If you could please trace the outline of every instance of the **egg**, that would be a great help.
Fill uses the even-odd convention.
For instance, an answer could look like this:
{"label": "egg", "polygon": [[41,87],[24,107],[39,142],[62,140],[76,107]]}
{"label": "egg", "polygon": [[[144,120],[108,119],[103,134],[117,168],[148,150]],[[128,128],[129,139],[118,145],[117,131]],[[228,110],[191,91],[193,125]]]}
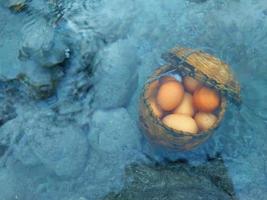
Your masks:
{"label": "egg", "polygon": [[161,109],[165,111],[170,111],[176,108],[181,102],[183,98],[184,92],[183,86],[178,82],[176,81],[170,81],[161,85],[158,92],[157,97],[157,102]]}
{"label": "egg", "polygon": [[186,90],[191,93],[195,93],[193,92],[201,86],[201,83],[197,80],[189,76],[187,76],[183,78],[183,83]]}
{"label": "egg", "polygon": [[146,98],[155,97],[155,95],[156,95],[159,84],[159,82],[160,81],[157,80],[153,81],[148,85],[147,90],[145,96]]}
{"label": "egg", "polygon": [[161,83],[165,83],[171,81],[177,81],[175,77],[169,76],[163,76],[160,80]]}
{"label": "egg", "polygon": [[205,131],[209,129],[216,123],[217,119],[217,118],[214,114],[210,113],[208,113],[200,112],[196,114],[194,118],[197,124],[199,129]]}
{"label": "egg", "polygon": [[178,131],[188,132],[189,133],[193,134],[197,134],[198,130],[198,127],[194,119],[191,117],[187,115],[177,114],[172,114],[165,116],[162,121],[165,125]]}
{"label": "egg", "polygon": [[188,93],[185,93],[182,101],[178,107],[172,112],[175,114],[182,114],[192,116],[194,115],[194,109],[193,104],[192,95]]}
{"label": "egg", "polygon": [[152,111],[156,117],[161,118],[163,114],[162,110],[161,110],[154,99],[149,99],[149,103],[150,107],[152,110]]}
{"label": "egg", "polygon": [[219,106],[220,102],[220,98],[216,91],[206,87],[202,87],[194,92],[193,99],[193,104],[196,109],[203,112],[213,112]]}

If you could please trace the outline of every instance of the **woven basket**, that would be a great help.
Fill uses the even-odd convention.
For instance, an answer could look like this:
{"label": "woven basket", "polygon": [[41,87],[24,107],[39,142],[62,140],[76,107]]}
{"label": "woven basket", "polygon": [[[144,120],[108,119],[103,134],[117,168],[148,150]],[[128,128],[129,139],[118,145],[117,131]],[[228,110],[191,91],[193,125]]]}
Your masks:
{"label": "woven basket", "polygon": [[[140,125],[145,135],[152,143],[171,149],[182,151],[188,151],[198,146],[203,143],[213,134],[215,129],[218,127],[222,120],[227,106],[227,99],[230,99],[239,105],[240,101],[240,89],[239,85],[235,80],[233,74],[227,65],[218,59],[206,53],[184,48],[175,48],[163,56],[164,58],[169,64],[162,66],[156,70],[146,83],[140,98],[139,114],[140,120]],[[183,76],[191,76],[198,80],[204,85],[214,88],[217,92],[221,94],[221,102],[219,107],[217,110],[217,114],[218,120],[209,130],[200,132],[197,134],[193,135],[189,133],[175,130],[166,126],[153,112],[150,103],[149,99],[152,93],[156,89],[157,85],[156,83],[161,76],[169,72],[176,72]]]}

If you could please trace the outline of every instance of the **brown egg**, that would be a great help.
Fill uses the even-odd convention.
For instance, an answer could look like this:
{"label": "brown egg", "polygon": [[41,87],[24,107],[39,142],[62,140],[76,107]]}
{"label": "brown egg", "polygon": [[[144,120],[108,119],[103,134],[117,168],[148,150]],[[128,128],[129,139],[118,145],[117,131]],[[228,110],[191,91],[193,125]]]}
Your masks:
{"label": "brown egg", "polygon": [[188,94],[190,93],[185,93],[182,101],[179,106],[175,109],[173,113],[176,114],[182,114],[192,116],[194,115],[194,109],[193,104],[192,95]]}
{"label": "brown egg", "polygon": [[146,98],[155,97],[156,93],[157,93],[157,89],[159,85],[159,81],[157,80],[153,81],[152,81],[147,88],[146,95],[145,93],[146,97],[145,95]]}
{"label": "brown egg", "polygon": [[157,96],[157,102],[161,109],[165,111],[170,111],[176,108],[181,102],[183,98],[184,92],[183,86],[178,82],[176,81],[172,81],[164,83],[160,87]]}
{"label": "brown egg", "polygon": [[191,117],[187,115],[175,114],[170,114],[163,118],[163,123],[169,127],[179,131],[182,131],[190,133],[195,134],[198,132],[198,128],[196,123],[194,119]]}
{"label": "brown egg", "polygon": [[210,113],[208,113],[200,112],[196,114],[194,118],[197,124],[199,129],[205,131],[209,129],[214,125],[217,120],[217,118],[214,114]]}
{"label": "brown egg", "polygon": [[193,99],[193,104],[196,109],[203,112],[213,112],[219,106],[220,102],[220,98],[216,91],[206,87],[202,87],[194,92]]}
{"label": "brown egg", "polygon": [[177,81],[174,77],[170,76],[165,76],[161,78],[160,81],[161,83],[165,83],[171,81]]}
{"label": "brown egg", "polygon": [[150,99],[149,102],[149,104],[153,112],[156,117],[161,118],[163,114],[162,110],[161,110],[154,99]]}
{"label": "brown egg", "polygon": [[191,93],[195,93],[193,92],[201,86],[201,83],[197,80],[189,76],[187,76],[183,78],[183,83],[186,90]]}

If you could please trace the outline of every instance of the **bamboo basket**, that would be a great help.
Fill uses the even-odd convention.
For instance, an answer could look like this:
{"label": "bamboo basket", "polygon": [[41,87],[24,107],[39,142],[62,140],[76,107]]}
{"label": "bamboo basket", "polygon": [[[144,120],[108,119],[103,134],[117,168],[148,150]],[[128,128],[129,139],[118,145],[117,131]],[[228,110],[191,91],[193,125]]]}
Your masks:
{"label": "bamboo basket", "polygon": [[[240,87],[238,83],[234,78],[233,74],[228,65],[216,58],[206,53],[186,48],[175,48],[162,56],[169,63],[158,68],[149,78],[144,87],[140,98],[139,113],[140,125],[146,137],[154,144],[180,151],[188,151],[198,146],[203,143],[212,135],[223,119],[225,111],[227,108],[227,101],[228,99],[237,104],[241,104],[240,91]],[[202,131],[197,134],[193,135],[190,133],[178,131],[166,126],[153,112],[150,103],[149,99],[151,95],[151,91],[154,91],[158,84],[155,84],[161,76],[169,72],[176,72],[183,76],[192,76],[203,84],[216,90],[221,95],[221,102],[217,112],[217,116],[218,118],[215,124],[207,131]]]}

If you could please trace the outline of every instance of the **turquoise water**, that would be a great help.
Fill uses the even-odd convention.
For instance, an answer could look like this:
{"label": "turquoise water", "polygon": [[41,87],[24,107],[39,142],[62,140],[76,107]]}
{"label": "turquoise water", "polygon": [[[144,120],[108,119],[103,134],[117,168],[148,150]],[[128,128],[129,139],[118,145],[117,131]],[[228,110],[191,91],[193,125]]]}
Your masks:
{"label": "turquoise water", "polygon": [[[267,152],[266,114],[267,58],[267,3],[263,0],[208,0],[204,1],[190,0],[147,1],[135,0],[128,1],[118,0],[50,0],[0,0],[0,200],[47,200],[82,200],[115,199],[125,200],[136,199],[216,199],[263,200],[267,199]],[[189,152],[173,152],[151,146],[138,128],[138,100],[144,84],[150,74],[161,65],[166,63],[160,56],[175,45],[199,49],[215,55],[229,64],[241,86],[242,105],[238,107],[230,102],[224,119],[219,128],[209,140],[198,148]]]}

